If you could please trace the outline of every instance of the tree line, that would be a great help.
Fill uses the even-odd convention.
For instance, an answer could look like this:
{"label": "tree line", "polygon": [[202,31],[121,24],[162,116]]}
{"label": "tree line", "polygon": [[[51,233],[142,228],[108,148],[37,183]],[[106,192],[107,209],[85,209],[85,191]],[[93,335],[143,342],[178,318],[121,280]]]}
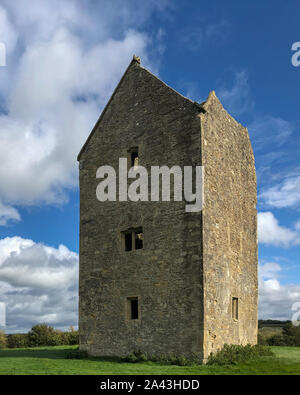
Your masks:
{"label": "tree line", "polygon": [[22,334],[18,333],[14,334],[5,334],[4,331],[0,331],[0,348],[23,348],[30,347],[47,346],[70,345],[74,345],[79,344],[79,337],[78,330],[76,330],[71,326],[67,332],[60,331],[46,324],[38,324],[33,326],[29,332]]}

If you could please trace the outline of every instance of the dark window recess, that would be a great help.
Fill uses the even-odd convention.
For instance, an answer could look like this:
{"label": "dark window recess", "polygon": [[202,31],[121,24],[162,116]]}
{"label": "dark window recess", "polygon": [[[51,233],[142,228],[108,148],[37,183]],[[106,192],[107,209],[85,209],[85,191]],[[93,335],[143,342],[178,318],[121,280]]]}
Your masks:
{"label": "dark window recess", "polygon": [[234,320],[238,320],[238,298],[234,297],[232,299],[232,317]]}
{"label": "dark window recess", "polygon": [[131,251],[132,249],[132,233],[130,232],[131,233],[126,233],[124,234],[125,242],[125,251]]}
{"label": "dark window recess", "polygon": [[123,248],[127,251],[131,251],[141,249],[143,248],[143,229],[141,228],[135,228],[137,229],[129,230],[123,232]]}
{"label": "dark window recess", "polygon": [[131,163],[131,167],[138,166],[139,164],[139,157],[138,150],[139,149],[135,148],[130,151]]}
{"label": "dark window recess", "polygon": [[143,234],[142,230],[138,230],[140,231],[135,231],[135,247],[136,251],[138,249],[142,249],[143,247]]}
{"label": "dark window recess", "polygon": [[136,298],[132,298],[130,301],[130,317],[132,320],[140,318],[139,317],[138,299]]}

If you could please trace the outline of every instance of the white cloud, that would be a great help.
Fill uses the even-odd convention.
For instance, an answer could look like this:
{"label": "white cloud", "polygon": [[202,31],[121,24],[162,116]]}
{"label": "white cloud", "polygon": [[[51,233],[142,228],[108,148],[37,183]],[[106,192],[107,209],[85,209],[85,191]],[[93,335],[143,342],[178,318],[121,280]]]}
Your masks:
{"label": "white cloud", "polygon": [[259,212],[258,215],[258,239],[260,243],[276,246],[280,246],[287,247],[300,244],[300,235],[295,231],[289,229],[285,227],[279,225],[278,221],[275,217],[272,212]]}
{"label": "white cloud", "polygon": [[[0,158],[0,199],[10,205],[30,205],[40,203],[55,204],[67,201],[67,189],[77,185],[77,167],[76,158],[79,151],[112,91],[135,52],[141,56],[144,64],[149,66],[147,56],[149,37],[136,30],[129,29],[130,22],[135,19],[122,2],[118,2],[123,16],[119,20],[119,13],[111,11],[112,7],[105,1],[102,8],[93,9],[89,1],[85,9],[79,1],[63,2],[55,0],[51,3],[35,0],[29,4],[22,0],[16,2],[4,1],[5,9],[0,6],[0,22],[4,20],[9,32],[5,37],[12,51],[8,61],[9,65],[5,68],[6,78],[0,81],[2,100],[2,106],[6,111],[0,115]],[[155,1],[151,1],[147,7],[147,13],[140,5],[136,4],[136,13],[144,20],[153,10],[162,7],[165,1],[160,5]],[[115,29],[119,34],[112,35]],[[140,21],[133,25],[139,26]],[[10,214],[16,216],[16,212]]]}
{"label": "white cloud", "polygon": [[295,227],[295,229],[298,231],[300,231],[300,219],[296,222]]}
{"label": "white cloud", "polygon": [[287,207],[294,207],[299,205],[300,201],[300,176],[292,177],[287,178],[281,183],[275,186],[269,188],[261,193],[259,196],[266,204],[272,207],[280,208]]}
{"label": "white cloud", "polygon": [[[1,196],[12,204],[33,204],[39,201],[54,203],[63,201],[65,197],[62,193],[64,187],[76,186],[77,180],[76,156],[96,120],[105,101],[126,65],[131,54],[136,51],[142,54],[146,45],[146,38],[141,34],[128,32],[122,41],[110,40],[87,51],[82,48],[80,42],[65,30],[59,30],[47,45],[38,45],[27,50],[22,57],[22,62],[11,91],[10,108],[9,114],[0,116],[0,134],[2,142],[0,149],[2,160],[0,166]],[[116,61],[119,55],[122,61]]]}
{"label": "white cloud", "polygon": [[262,265],[259,266],[259,276],[262,278],[277,278],[282,270],[280,265],[277,263],[269,262],[271,263],[266,263]]}
{"label": "white cloud", "polygon": [[218,90],[217,93],[225,108],[231,113],[235,115],[239,115],[246,112],[253,110],[254,106],[254,102],[251,96],[248,81],[248,76],[246,71],[241,71],[235,73],[233,85],[230,87],[224,87]]}
{"label": "white cloud", "polygon": [[6,205],[0,200],[0,226],[4,226],[8,224],[11,221],[20,221],[21,218],[19,212],[13,207]]}
{"label": "white cloud", "polygon": [[8,16],[7,12],[4,7],[0,6],[0,38],[1,42],[5,44],[6,50],[7,55],[11,54],[14,50],[16,45],[18,35]]}
{"label": "white cloud", "polygon": [[266,263],[259,266],[259,318],[264,319],[268,319],[291,320],[293,312],[291,310],[293,303],[300,301],[300,284],[286,284],[284,285],[280,283],[280,273],[283,270],[281,266],[276,263]]}
{"label": "white cloud", "polygon": [[6,304],[7,325],[6,332],[28,330],[33,324],[45,322],[60,328],[66,328],[70,325],[77,325],[77,308],[78,292],[77,288],[78,278],[78,255],[62,245],[57,249],[19,237],[0,239],[0,301]]}

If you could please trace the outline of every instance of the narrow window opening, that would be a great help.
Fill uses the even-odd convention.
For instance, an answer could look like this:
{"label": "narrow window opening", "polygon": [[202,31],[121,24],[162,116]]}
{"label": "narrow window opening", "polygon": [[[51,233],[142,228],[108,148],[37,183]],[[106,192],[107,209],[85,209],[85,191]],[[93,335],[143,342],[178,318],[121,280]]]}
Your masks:
{"label": "narrow window opening", "polygon": [[136,251],[138,249],[142,249],[143,247],[143,233],[142,229],[140,230],[135,231],[135,247]]}
{"label": "narrow window opening", "polygon": [[138,297],[130,297],[132,298],[127,298],[127,315],[128,319],[133,320],[139,319],[139,306]]}
{"label": "narrow window opening", "polygon": [[138,319],[138,299],[132,299],[131,302],[131,319]]}
{"label": "narrow window opening", "polygon": [[139,164],[139,157],[138,148],[133,148],[130,150],[131,166],[132,167],[137,167]]}
{"label": "narrow window opening", "polygon": [[232,299],[232,317],[234,320],[238,320],[238,298],[234,297]]}
{"label": "narrow window opening", "polygon": [[132,249],[132,233],[130,232],[131,233],[126,233],[124,234],[125,242],[125,251],[131,251]]}

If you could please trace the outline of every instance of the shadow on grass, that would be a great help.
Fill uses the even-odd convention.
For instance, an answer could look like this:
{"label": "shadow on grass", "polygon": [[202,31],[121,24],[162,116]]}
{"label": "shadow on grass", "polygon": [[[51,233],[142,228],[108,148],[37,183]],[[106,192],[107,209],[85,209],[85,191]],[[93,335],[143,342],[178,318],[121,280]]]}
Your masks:
{"label": "shadow on grass", "polygon": [[[43,348],[9,349],[4,349],[0,350],[0,361],[2,357],[3,358],[34,358],[57,359],[65,359],[72,349],[70,347],[62,348],[57,349],[49,347],[50,348]],[[94,361],[105,362],[118,363],[125,362],[121,358],[109,356],[105,357],[93,357],[89,357],[81,358],[80,359],[74,358],[68,358],[65,360],[77,360]]]}
{"label": "shadow on grass", "polygon": [[71,350],[67,348],[66,349],[62,349],[38,348],[39,349],[35,348],[31,349],[30,348],[26,349],[8,349],[0,350],[0,361],[2,357],[3,358],[38,358],[59,359],[63,359],[68,352]]}

